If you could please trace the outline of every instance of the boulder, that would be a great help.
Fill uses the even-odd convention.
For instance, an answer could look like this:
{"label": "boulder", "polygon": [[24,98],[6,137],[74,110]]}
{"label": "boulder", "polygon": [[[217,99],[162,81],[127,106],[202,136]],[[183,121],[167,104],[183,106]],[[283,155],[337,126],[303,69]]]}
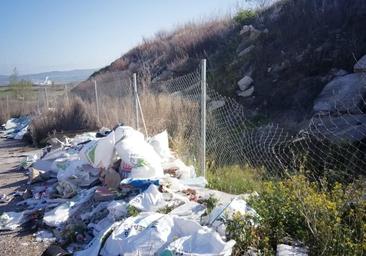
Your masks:
{"label": "boulder", "polygon": [[362,57],[354,66],[354,72],[366,72],[366,55]]}
{"label": "boulder", "polygon": [[311,133],[316,136],[327,139],[332,142],[336,143],[340,143],[344,142],[349,143],[360,141],[366,137],[366,114],[355,114],[357,115],[325,116],[316,116],[311,119],[310,126]]}
{"label": "boulder", "polygon": [[359,105],[363,100],[363,96],[366,91],[366,77],[360,73],[356,73],[343,76],[337,77],[327,84],[322,91],[319,96],[315,100],[313,108],[314,112],[346,112],[359,113]]}
{"label": "boulder", "polygon": [[250,46],[241,51],[238,55],[240,57],[242,57],[248,54],[253,51],[255,47],[254,45],[250,45]]}
{"label": "boulder", "polygon": [[244,91],[238,91],[236,92],[238,96],[244,97],[248,97],[253,95],[254,91],[254,86],[251,86],[250,88]]}
{"label": "boulder", "polygon": [[238,85],[241,91],[243,91],[247,90],[252,83],[253,83],[253,79],[249,76],[244,76],[240,81],[239,79]]}
{"label": "boulder", "polygon": [[[259,37],[262,32],[251,25],[244,25],[240,32],[240,35],[244,37],[249,37],[249,41],[250,40],[254,41],[255,40]],[[267,32],[268,34],[268,29]]]}
{"label": "boulder", "polygon": [[207,108],[209,112],[211,112],[224,106],[225,105],[225,101],[223,100],[214,100],[209,102],[208,101]]}
{"label": "boulder", "polygon": [[239,35],[246,36],[250,35],[250,32],[255,29],[252,25],[244,25],[241,30],[240,33],[241,34]]}

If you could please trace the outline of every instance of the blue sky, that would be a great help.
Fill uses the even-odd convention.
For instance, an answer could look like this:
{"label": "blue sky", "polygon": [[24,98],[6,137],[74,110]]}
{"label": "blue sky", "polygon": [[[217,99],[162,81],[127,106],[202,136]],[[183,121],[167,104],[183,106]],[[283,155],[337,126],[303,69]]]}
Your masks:
{"label": "blue sky", "polygon": [[145,37],[150,37],[160,30],[169,30],[180,24],[195,20],[201,20],[213,16],[223,15],[233,11],[238,5],[245,6],[245,0],[84,0],[0,0],[0,74],[10,74],[15,66],[19,73],[23,74],[56,70],[63,70],[87,68],[98,68],[107,65],[137,44]]}

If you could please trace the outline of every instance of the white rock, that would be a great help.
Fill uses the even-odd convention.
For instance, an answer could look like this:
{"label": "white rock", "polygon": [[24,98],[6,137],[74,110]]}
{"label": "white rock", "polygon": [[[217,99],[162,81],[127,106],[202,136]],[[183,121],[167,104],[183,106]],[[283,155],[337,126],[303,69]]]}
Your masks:
{"label": "white rock", "polygon": [[240,35],[246,35],[250,33],[251,31],[255,29],[252,25],[244,25],[241,30],[240,33]]}
{"label": "white rock", "polygon": [[243,97],[247,97],[251,96],[254,92],[254,86],[251,86],[250,88],[244,91],[237,91],[237,95]]}
{"label": "white rock", "polygon": [[358,61],[354,66],[354,72],[366,72],[366,55],[364,56],[359,60]]}
{"label": "white rock", "polygon": [[243,91],[247,90],[252,83],[253,83],[253,79],[249,76],[244,76],[240,81],[239,79],[238,85],[241,91]]}
{"label": "white rock", "polygon": [[223,107],[225,105],[225,101],[223,100],[218,100],[216,101],[212,101],[208,102],[207,107],[209,112],[210,112],[219,108]]}
{"label": "white rock", "polygon": [[255,47],[254,45],[250,45],[250,46],[241,51],[238,55],[240,57],[242,57],[246,55],[252,51],[252,49],[253,51]]}

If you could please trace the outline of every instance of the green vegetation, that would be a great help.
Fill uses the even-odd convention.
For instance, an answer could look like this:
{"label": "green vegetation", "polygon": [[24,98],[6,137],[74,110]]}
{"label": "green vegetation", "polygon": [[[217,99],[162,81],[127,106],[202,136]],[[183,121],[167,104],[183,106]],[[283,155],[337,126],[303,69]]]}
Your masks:
{"label": "green vegetation", "polygon": [[211,212],[215,207],[218,201],[218,199],[213,196],[215,195],[211,194],[210,195],[207,199],[203,199],[200,203],[204,204],[207,208],[207,212],[208,214],[211,213]]}
{"label": "green vegetation", "polygon": [[237,12],[238,13],[234,16],[234,20],[238,23],[242,25],[248,25],[253,23],[256,17],[256,12],[250,9],[242,9]]}
{"label": "green vegetation", "polygon": [[137,216],[140,212],[136,207],[132,206],[129,205],[127,208],[127,213],[130,218],[132,216],[133,217]]}
{"label": "green vegetation", "polygon": [[208,183],[209,188],[215,189],[226,192],[234,194],[239,194],[248,193],[256,191],[260,188],[261,182],[261,176],[262,170],[258,169],[254,169],[247,166],[242,167],[237,165],[231,166],[223,167],[213,170],[209,170],[207,174]]}
{"label": "green vegetation", "polygon": [[211,188],[223,189],[228,192],[234,192],[241,193],[255,190],[260,195],[252,196],[248,202],[257,212],[260,218],[236,214],[233,219],[228,221],[226,230],[228,238],[236,240],[234,255],[243,255],[250,248],[257,248],[261,255],[271,255],[275,251],[277,244],[295,242],[305,245],[309,250],[309,255],[363,255],[366,249],[366,203],[364,198],[366,187],[364,182],[359,181],[346,185],[335,183],[329,184],[326,179],[316,182],[311,182],[303,175],[297,175],[282,180],[262,179],[255,175],[256,171],[249,168],[234,167],[220,169],[220,173],[215,175],[211,172],[208,176]]}

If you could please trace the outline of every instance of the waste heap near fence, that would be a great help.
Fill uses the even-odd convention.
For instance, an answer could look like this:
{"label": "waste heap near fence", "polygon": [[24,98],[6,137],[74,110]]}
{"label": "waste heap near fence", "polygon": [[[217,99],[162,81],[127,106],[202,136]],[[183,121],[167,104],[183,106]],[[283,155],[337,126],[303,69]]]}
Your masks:
{"label": "waste heap near fence", "polygon": [[[37,240],[57,243],[75,255],[168,255],[176,254],[183,255],[230,255],[236,241],[226,240],[224,219],[232,216],[235,211],[244,214],[256,214],[241,197],[205,189],[206,181],[204,177],[197,177],[193,166],[187,166],[169,148],[167,131],[146,139],[143,134],[127,126],[117,126],[114,130],[103,129],[97,133],[85,133],[64,141],[55,140],[52,146],[47,147],[22,163],[22,167],[29,177],[27,189],[14,195],[23,199],[17,204],[25,209],[20,212],[5,212],[0,217],[0,230],[13,230],[25,223],[30,223],[39,230],[36,234]],[[208,209],[205,202],[212,196],[219,198],[219,204],[213,209]]]}

